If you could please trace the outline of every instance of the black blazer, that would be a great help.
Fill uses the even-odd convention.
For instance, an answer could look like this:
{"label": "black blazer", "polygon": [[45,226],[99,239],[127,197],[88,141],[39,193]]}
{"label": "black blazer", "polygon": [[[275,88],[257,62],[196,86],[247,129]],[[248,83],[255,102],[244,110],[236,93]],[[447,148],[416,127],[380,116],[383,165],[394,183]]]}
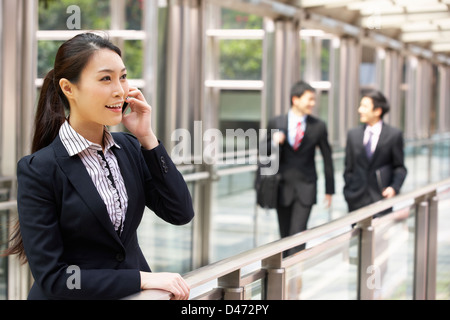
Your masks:
{"label": "black blazer", "polygon": [[365,125],[349,130],[347,137],[345,156],[344,183],[344,196],[348,204],[350,212],[382,199],[382,191],[376,171],[379,169],[386,170],[389,174],[387,186],[393,187],[397,194],[398,194],[407,174],[407,170],[404,164],[403,135],[400,130],[383,123],[382,128],[377,146],[370,160],[368,158],[365,152],[363,141]]}
{"label": "black blazer", "polygon": [[[29,295],[29,299],[117,299],[140,291],[140,271],[151,271],[138,244],[136,232],[146,205],[167,222],[178,225],[188,223],[194,215],[190,193],[183,178],[161,144],[152,150],[143,150],[135,137],[122,133],[113,133],[114,140],[121,148],[112,147],[117,159],[123,176],[129,199],[123,230],[121,237],[116,233],[107,212],[106,207],[78,155],[70,157],[58,137],[48,146],[31,155],[22,158],[18,164],[18,209],[21,232],[26,255],[35,281]],[[69,289],[67,283],[73,281],[75,273],[66,269],[72,265],[80,268],[80,289]]]}
{"label": "black blazer", "polygon": [[320,150],[324,161],[325,185],[326,194],[334,194],[334,173],[331,148],[328,141],[328,135],[325,122],[312,116],[307,116],[305,134],[299,149],[295,151],[289,143],[287,138],[288,126],[288,115],[286,114],[271,119],[268,124],[267,146],[267,150],[271,150],[271,129],[277,129],[286,134],[286,140],[279,148],[280,153],[279,164],[279,171],[281,175],[281,180],[279,188],[279,204],[283,206],[288,206],[297,198],[306,206],[310,206],[316,203],[317,199],[317,175],[315,161],[315,151],[318,146]]}

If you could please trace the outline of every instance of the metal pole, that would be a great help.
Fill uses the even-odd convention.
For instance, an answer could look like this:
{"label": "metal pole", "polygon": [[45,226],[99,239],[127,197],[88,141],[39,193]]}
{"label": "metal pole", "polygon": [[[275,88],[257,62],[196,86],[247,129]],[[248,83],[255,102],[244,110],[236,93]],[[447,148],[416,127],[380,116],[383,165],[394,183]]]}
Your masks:
{"label": "metal pole", "polygon": [[262,268],[266,270],[267,272],[265,288],[265,292],[263,296],[268,300],[285,300],[285,287],[286,275],[285,270],[282,266],[282,251],[262,261]]}
{"label": "metal pole", "polygon": [[437,265],[437,250],[438,245],[437,241],[438,231],[438,197],[434,196],[429,202],[428,239],[427,262],[427,281],[426,296],[427,300],[436,300],[436,287]]}
{"label": "metal pole", "polygon": [[378,276],[372,274],[374,264],[375,254],[375,240],[375,232],[373,226],[371,225],[372,221],[372,217],[368,218],[368,219],[361,221],[358,225],[361,231],[360,240],[359,260],[358,281],[358,300],[374,300],[374,290],[377,284],[372,281]]}
{"label": "metal pole", "polygon": [[414,274],[414,287],[413,298],[416,300],[426,300],[427,265],[428,231],[428,220],[429,206],[427,201],[423,201],[417,204],[416,215],[415,242]]}

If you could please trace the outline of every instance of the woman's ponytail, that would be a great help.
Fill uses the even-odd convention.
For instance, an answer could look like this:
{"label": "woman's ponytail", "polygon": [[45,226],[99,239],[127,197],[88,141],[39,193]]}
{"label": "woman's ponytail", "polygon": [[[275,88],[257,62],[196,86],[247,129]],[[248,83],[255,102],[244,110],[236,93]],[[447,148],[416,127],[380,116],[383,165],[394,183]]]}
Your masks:
{"label": "woman's ponytail", "polygon": [[51,143],[57,135],[60,127],[65,120],[65,109],[68,108],[68,103],[59,86],[55,79],[54,70],[52,69],[46,76],[42,86],[35,117],[35,129],[32,144],[32,152],[35,152]]}

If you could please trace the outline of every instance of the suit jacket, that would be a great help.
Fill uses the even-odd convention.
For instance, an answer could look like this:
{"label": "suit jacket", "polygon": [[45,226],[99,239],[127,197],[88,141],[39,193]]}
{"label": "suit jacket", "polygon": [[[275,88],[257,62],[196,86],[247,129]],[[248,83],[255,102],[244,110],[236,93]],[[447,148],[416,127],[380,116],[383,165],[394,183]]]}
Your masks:
{"label": "suit jacket", "polygon": [[350,212],[382,199],[382,191],[379,185],[376,171],[379,169],[388,169],[389,174],[387,186],[393,187],[397,194],[398,194],[407,174],[407,170],[404,164],[403,136],[400,130],[383,123],[378,143],[374,152],[370,160],[366,155],[363,143],[365,124],[348,131],[345,154],[344,185],[344,196],[348,204]]}
{"label": "suit jacket", "polygon": [[286,134],[286,140],[279,148],[279,171],[281,178],[279,189],[279,204],[283,206],[289,206],[295,199],[299,199],[304,206],[311,206],[317,202],[317,175],[315,161],[315,152],[318,146],[320,150],[324,161],[325,185],[326,194],[334,194],[334,173],[331,148],[328,142],[328,135],[325,123],[321,120],[312,116],[307,116],[306,121],[306,128],[302,142],[298,150],[294,150],[287,140],[288,124],[288,115],[286,114],[271,119],[268,124],[267,150],[271,150],[271,129],[277,129]]}
{"label": "suit jacket", "polygon": [[[152,150],[142,150],[136,138],[128,134],[120,133],[113,133],[114,139],[121,149],[113,147],[113,151],[117,158],[129,198],[123,231],[120,237],[115,231],[107,212],[106,207],[78,155],[70,157],[58,136],[50,145],[20,160],[17,168],[18,184],[18,209],[21,232],[26,255],[35,281],[29,295],[29,299],[116,299],[138,292],[140,288],[140,271],[151,271],[139,247],[136,232],[146,205],[167,222],[178,225],[188,223],[194,216],[191,197],[183,178],[161,144]],[[80,289],[69,289],[68,283],[75,281],[75,272],[68,266],[75,266],[79,268]]]}

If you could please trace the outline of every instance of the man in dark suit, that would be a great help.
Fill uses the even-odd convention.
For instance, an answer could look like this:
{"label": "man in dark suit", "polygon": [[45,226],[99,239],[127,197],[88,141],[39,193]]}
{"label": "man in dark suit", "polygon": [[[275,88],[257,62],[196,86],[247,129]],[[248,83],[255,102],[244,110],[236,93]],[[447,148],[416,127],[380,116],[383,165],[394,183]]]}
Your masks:
{"label": "man in dark suit", "polygon": [[387,100],[381,92],[372,90],[363,94],[358,110],[362,125],[349,131],[346,144],[344,178],[345,182],[344,195],[350,212],[382,199],[392,197],[398,194],[407,174],[407,170],[404,164],[403,136],[401,131],[383,122],[382,118],[389,110],[389,105]]}
{"label": "man in dark suit", "polygon": [[[317,177],[315,162],[315,151],[319,146],[324,162],[326,201],[330,207],[334,190],[334,173],[331,148],[328,142],[328,137],[326,125],[323,121],[311,115],[315,104],[315,89],[303,81],[298,81],[291,89],[291,108],[288,113],[271,119],[268,124],[268,133],[273,129],[280,130],[267,138],[267,150],[271,150],[271,147],[279,147],[279,172],[281,176],[278,197],[277,212],[281,238],[306,230],[312,206],[316,203]],[[302,245],[288,251],[287,254],[292,254],[303,249],[306,245]]]}

